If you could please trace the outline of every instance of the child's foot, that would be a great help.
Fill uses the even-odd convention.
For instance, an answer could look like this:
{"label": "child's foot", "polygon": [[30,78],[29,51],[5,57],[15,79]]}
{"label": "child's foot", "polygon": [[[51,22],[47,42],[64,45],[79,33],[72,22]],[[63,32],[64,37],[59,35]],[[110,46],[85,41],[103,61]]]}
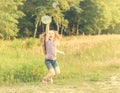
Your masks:
{"label": "child's foot", "polygon": [[53,84],[53,79],[51,77],[49,80],[50,84]]}
{"label": "child's foot", "polygon": [[42,84],[42,85],[46,86],[47,84],[47,80],[44,78],[43,77]]}

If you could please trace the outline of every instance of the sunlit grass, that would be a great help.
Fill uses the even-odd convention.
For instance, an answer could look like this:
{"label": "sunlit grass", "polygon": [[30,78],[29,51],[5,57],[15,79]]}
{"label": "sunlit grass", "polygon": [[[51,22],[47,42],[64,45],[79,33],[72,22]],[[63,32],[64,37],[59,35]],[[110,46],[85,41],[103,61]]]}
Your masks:
{"label": "sunlit grass", "polygon": [[[77,81],[81,82],[86,81],[102,81],[108,79],[111,74],[115,72],[120,70],[120,36],[118,35],[105,35],[101,36],[79,36],[75,37],[75,36],[68,37],[64,37],[61,42],[61,45],[60,50],[62,50],[65,52],[65,56],[61,55],[58,55],[58,60],[61,70],[61,75],[57,77],[54,78],[58,80],[59,81],[68,82],[69,84],[69,80],[75,81],[78,83]],[[31,39],[21,40],[15,39],[17,40],[9,41],[0,41],[1,46],[0,47],[0,82],[28,82],[33,82],[40,81],[47,72],[48,71],[44,64],[44,55],[40,46],[40,43],[38,39]]]}

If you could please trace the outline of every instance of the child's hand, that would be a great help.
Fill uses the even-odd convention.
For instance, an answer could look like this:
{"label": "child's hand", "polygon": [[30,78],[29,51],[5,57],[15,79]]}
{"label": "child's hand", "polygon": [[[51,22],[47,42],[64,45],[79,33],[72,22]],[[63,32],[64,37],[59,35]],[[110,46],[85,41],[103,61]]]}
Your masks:
{"label": "child's hand", "polygon": [[58,52],[63,55],[64,55],[66,54],[62,51]]}
{"label": "child's hand", "polygon": [[62,51],[57,50],[57,53],[64,55],[66,54]]}
{"label": "child's hand", "polygon": [[66,55],[65,54],[62,50],[61,53],[62,55]]}

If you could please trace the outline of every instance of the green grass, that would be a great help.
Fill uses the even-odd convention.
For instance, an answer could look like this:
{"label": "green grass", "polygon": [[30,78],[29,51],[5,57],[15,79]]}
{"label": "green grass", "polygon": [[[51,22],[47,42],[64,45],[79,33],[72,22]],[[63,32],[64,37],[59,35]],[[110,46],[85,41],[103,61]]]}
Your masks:
{"label": "green grass", "polygon": [[[101,36],[90,36],[64,37],[62,41],[61,40],[61,45],[60,49],[64,51],[65,51],[65,56],[59,55],[58,56],[58,60],[61,70],[61,75],[55,77],[55,82],[59,84],[64,84],[64,83],[68,84],[72,83],[73,84],[80,84],[80,82],[92,82],[105,81],[110,79],[109,77],[113,75],[113,73],[117,73],[120,69],[120,35],[105,35]],[[29,83],[36,82],[40,82],[44,75],[46,75],[48,71],[45,66],[44,63],[44,56],[42,50],[40,46],[40,43],[38,39],[35,39],[17,40],[18,39],[11,41],[0,41],[1,46],[0,47],[0,83],[2,84],[7,82],[8,83],[18,83],[25,82]],[[71,81],[73,82],[68,82]]]}
{"label": "green grass", "polygon": [[12,41],[6,41],[0,40],[0,45],[1,43],[0,50],[0,93],[119,93],[120,89],[119,90],[120,84],[120,35],[102,35],[100,36],[81,36],[73,37],[75,36],[68,37],[64,37],[61,41],[61,45],[60,50],[66,51],[65,52],[65,56],[59,55],[58,56],[58,61],[61,69],[61,73],[58,77],[54,77],[54,84],[52,85],[48,85],[47,87],[43,87],[40,83],[44,75],[45,75],[49,72],[45,66],[44,61],[44,55],[38,39],[29,39],[21,40],[17,39]]}

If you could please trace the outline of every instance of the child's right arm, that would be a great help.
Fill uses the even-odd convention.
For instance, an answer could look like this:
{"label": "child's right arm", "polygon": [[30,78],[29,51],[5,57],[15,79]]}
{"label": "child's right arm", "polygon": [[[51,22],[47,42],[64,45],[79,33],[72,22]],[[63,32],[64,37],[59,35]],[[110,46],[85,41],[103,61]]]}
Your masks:
{"label": "child's right arm", "polygon": [[48,39],[48,35],[47,37],[49,30],[49,28],[50,24],[46,24],[46,33],[45,31],[46,35],[45,39],[47,42]]}
{"label": "child's right arm", "polygon": [[46,35],[49,31],[49,28],[50,24],[46,24]]}

